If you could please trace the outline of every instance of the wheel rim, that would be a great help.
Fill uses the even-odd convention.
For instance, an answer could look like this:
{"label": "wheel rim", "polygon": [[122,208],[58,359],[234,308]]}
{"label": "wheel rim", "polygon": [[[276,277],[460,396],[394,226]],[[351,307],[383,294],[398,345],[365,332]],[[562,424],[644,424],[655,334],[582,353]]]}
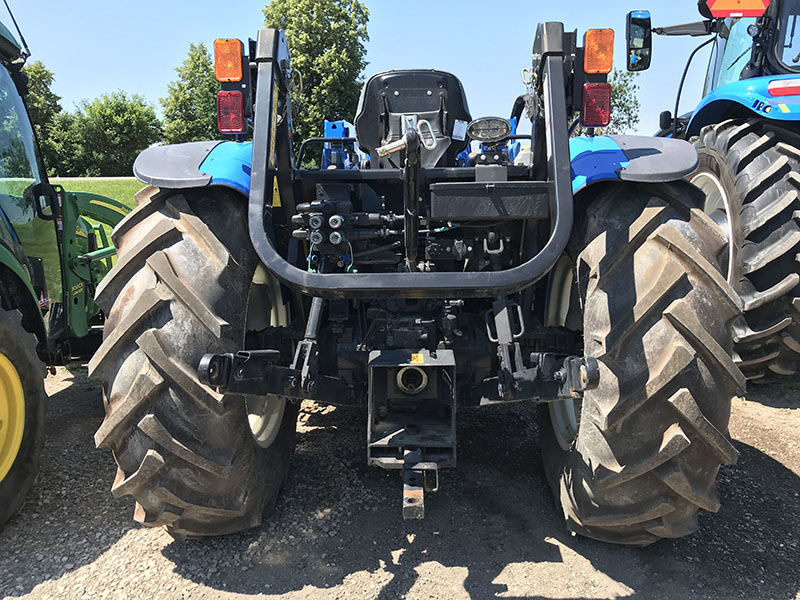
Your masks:
{"label": "wheel rim", "polygon": [[[573,267],[571,259],[563,255],[553,270],[550,293],[548,297],[545,320],[545,327],[561,327],[565,325],[570,305],[570,299],[573,283]],[[554,434],[561,448],[566,451],[571,449],[577,437],[580,423],[581,400],[561,400],[549,403],[549,411]]]}
{"label": "wheel rim", "polygon": [[[718,224],[724,233],[728,248],[728,261],[726,277],[729,283],[734,284],[736,260],[737,248],[735,243],[731,243],[734,239],[734,220],[731,216],[735,214],[731,209],[731,200],[720,178],[712,171],[704,170],[696,173],[691,179],[691,183],[700,189],[705,195],[705,202],[702,211]],[[725,220],[724,224],[713,218],[715,213],[721,213],[725,215]]]}
{"label": "wheel rim", "polygon": [[[286,399],[275,395],[269,395],[262,397],[247,397],[246,402],[248,421],[253,437],[258,445],[263,448],[269,448],[274,442],[280,431],[286,404]],[[269,309],[267,313],[268,325],[273,326],[287,326],[289,320],[288,309],[281,301],[280,285],[276,279],[268,274],[260,264],[254,276],[253,287],[263,287],[261,291],[269,303]],[[248,313],[252,310],[262,310],[266,307],[262,304],[258,306],[248,305]],[[251,301],[255,297],[251,291]]]}
{"label": "wheel rim", "polygon": [[22,384],[18,373],[12,362],[4,355],[0,353],[0,482],[4,479],[10,470],[19,452],[24,432],[25,410],[25,399]]}

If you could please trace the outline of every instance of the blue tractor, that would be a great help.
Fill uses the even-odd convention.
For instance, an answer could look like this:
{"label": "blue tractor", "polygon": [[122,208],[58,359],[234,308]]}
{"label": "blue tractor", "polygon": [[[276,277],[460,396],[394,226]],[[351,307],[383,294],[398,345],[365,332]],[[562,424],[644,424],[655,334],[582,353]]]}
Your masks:
{"label": "blue tractor", "polygon": [[700,157],[699,169],[688,178],[706,193],[705,212],[722,227],[728,240],[724,272],[743,300],[745,318],[732,329],[738,364],[749,379],[759,379],[772,374],[793,375],[800,367],[800,158],[800,0],[752,0],[733,2],[701,0],[698,6],[704,21],[670,27],[652,28],[648,11],[636,11],[628,15],[628,69],[636,72],[650,67],[652,34],[709,36],[698,49],[712,45],[703,99],[690,115],[675,116],[662,112],[659,135],[679,137],[693,142]]}
{"label": "blue tractor", "polygon": [[[465,408],[526,402],[538,404],[544,468],[563,517],[572,531],[608,542],[643,545],[693,532],[700,510],[719,510],[715,481],[720,464],[734,463],[738,454],[726,437],[731,399],[746,382],[733,359],[729,328],[741,315],[740,300],[718,271],[725,238],[702,210],[703,195],[683,179],[698,168],[697,153],[683,140],[623,136],[569,139],[568,124],[577,113],[586,128],[609,125],[613,30],[591,30],[581,39],[558,22],[538,25],[526,93],[514,110],[534,121],[527,151],[509,152],[513,126],[507,118],[472,118],[460,79],[437,69],[382,72],[367,79],[352,126],[328,127],[322,168],[308,168],[305,143],[294,156],[290,52],[283,31],[263,29],[251,43],[219,39],[215,44],[220,130],[240,139],[150,148],[136,159],[134,174],[150,186],[112,236],[120,258],[97,292],[97,304],[109,311],[102,345],[90,363],[91,374],[102,381],[108,412],[95,441],[113,451],[119,470],[111,492],[135,497],[137,521],[185,536],[219,535],[255,527],[275,505],[293,450],[300,401],[363,407],[366,452],[367,464],[403,474],[396,505],[406,519],[425,516],[425,492],[440,489],[439,471],[456,465],[456,417]],[[482,151],[466,165],[458,161],[472,140]],[[493,453],[491,441],[508,432],[488,431],[486,453]],[[252,127],[252,144],[241,138]]]}

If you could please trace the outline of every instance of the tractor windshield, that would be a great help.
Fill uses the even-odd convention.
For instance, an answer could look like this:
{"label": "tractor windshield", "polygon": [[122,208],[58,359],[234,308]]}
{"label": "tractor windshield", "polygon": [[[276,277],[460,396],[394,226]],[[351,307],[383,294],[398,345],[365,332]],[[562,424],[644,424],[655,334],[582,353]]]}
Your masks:
{"label": "tractor windshield", "polygon": [[784,66],[791,71],[800,71],[800,0],[785,0],[782,5],[780,19],[778,25],[778,32],[776,37],[777,49],[776,47],[778,57]]}
{"label": "tractor windshield", "polygon": [[755,18],[727,18],[721,25],[712,52],[706,83],[706,94],[720,86],[740,80],[742,72],[750,60],[753,46],[753,41],[747,30],[749,26],[755,22]]}
{"label": "tractor windshield", "polygon": [[[51,307],[54,302],[61,302],[63,293],[58,242],[55,223],[51,220],[42,220],[39,215],[49,216],[53,213],[46,198],[35,198],[34,186],[42,182],[43,171],[38,160],[35,136],[23,101],[7,69],[0,64],[0,241],[12,248],[19,244],[31,264],[33,285],[43,310]],[[54,317],[61,318],[59,311],[52,311]]]}
{"label": "tractor windshield", "polygon": [[36,151],[34,134],[23,102],[7,70],[0,66],[0,195],[5,197],[12,196],[20,199],[20,204],[24,203],[22,198],[30,187],[41,182]]}

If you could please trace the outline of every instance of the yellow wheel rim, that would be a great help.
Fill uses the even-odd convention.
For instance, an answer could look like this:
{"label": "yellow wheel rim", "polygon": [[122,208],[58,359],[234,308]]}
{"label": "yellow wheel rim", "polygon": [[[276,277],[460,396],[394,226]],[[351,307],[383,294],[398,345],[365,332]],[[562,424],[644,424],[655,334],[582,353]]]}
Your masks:
{"label": "yellow wheel rim", "polygon": [[24,431],[25,407],[25,399],[22,384],[17,371],[12,362],[4,355],[0,353],[0,482],[4,479],[12,467],[19,451]]}

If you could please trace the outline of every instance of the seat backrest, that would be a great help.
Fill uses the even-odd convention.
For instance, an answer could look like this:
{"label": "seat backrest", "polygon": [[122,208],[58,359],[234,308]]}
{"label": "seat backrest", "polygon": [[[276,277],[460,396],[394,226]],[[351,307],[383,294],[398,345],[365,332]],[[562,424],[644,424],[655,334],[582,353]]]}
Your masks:
{"label": "seat backrest", "polygon": [[404,153],[399,153],[382,160],[377,155],[376,148],[399,139],[405,134],[404,117],[411,116],[429,121],[437,137],[438,143],[436,149],[430,151],[423,148],[421,152],[421,167],[455,166],[457,155],[467,147],[466,126],[471,119],[462,83],[452,74],[434,70],[396,70],[380,73],[371,77],[363,88],[355,121],[356,135],[360,148],[369,154],[372,168],[401,167],[404,161]]}

